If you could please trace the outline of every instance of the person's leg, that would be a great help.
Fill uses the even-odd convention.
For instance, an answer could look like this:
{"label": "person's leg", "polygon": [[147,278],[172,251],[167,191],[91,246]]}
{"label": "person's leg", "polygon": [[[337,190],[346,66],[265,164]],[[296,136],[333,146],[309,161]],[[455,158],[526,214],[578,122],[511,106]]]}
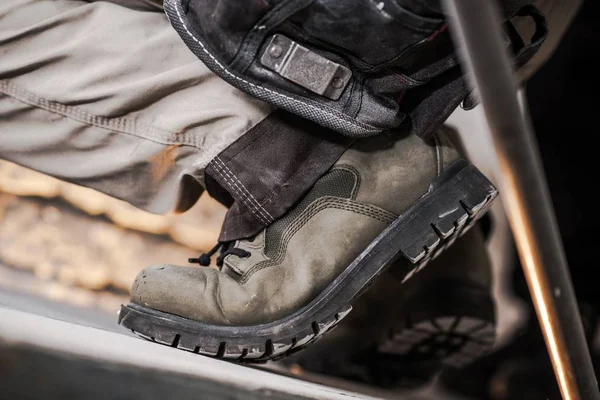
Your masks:
{"label": "person's leg", "polygon": [[[107,193],[154,212],[186,209],[195,201],[203,186],[231,207],[221,235],[221,270],[156,266],[141,272],[132,289],[132,305],[123,308],[119,319],[123,326],[163,343],[216,356],[254,361],[279,357],[311,343],[348,313],[352,300],[395,258],[403,256],[399,274],[410,277],[484,211],[496,192],[492,185],[444,142],[426,144],[412,132],[393,132],[357,142],[345,151],[352,141],[316,124],[271,108],[240,93],[207,71],[176,39],[162,14],[105,2],[36,1],[26,2],[11,0],[0,7],[0,157]],[[204,265],[209,256],[198,259]]]}
{"label": "person's leg", "polygon": [[201,193],[206,165],[220,152],[267,116],[273,108],[238,91],[211,73],[187,48],[173,30],[160,7],[151,1],[90,2],[57,0],[5,0],[0,5],[0,157],[71,182],[91,187],[150,211],[159,213],[189,208]]}

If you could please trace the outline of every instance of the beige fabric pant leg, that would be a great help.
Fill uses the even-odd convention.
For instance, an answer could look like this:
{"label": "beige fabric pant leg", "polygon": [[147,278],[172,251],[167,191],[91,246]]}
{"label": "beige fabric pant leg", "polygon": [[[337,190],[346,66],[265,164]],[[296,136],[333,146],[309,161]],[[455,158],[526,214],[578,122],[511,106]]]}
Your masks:
{"label": "beige fabric pant leg", "polygon": [[272,107],[249,97],[212,74],[187,48],[172,28],[160,8],[148,0],[126,0],[107,2],[92,2],[61,0],[1,0],[0,5],[0,157],[68,181],[93,188],[152,212],[161,213],[185,210],[195,202],[202,190],[204,168],[213,157],[267,116]]}

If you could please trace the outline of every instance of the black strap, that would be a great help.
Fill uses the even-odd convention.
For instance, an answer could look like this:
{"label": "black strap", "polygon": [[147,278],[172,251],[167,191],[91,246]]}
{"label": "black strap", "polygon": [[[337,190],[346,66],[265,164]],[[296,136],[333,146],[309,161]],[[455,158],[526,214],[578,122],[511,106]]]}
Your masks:
{"label": "black strap", "polygon": [[[530,40],[529,44],[524,45],[522,40],[516,44],[522,45],[518,47],[514,47],[515,43],[513,43],[513,50],[516,67],[519,68],[528,62],[535,54],[548,36],[548,21],[542,12],[533,5],[526,5],[516,14],[519,16],[526,17],[530,17],[534,20],[536,28],[534,33]],[[514,27],[510,21],[506,22],[514,29]]]}
{"label": "black strap", "polygon": [[[510,20],[504,23],[504,31],[510,41],[510,44],[516,68],[518,69],[527,63],[537,52],[547,37],[548,33],[548,23],[546,18],[543,13],[532,4],[526,4],[514,15],[522,17],[531,17],[535,23],[536,29],[528,44],[526,44]],[[466,110],[470,110],[479,103],[474,91],[471,91],[467,97],[462,102],[461,107]]]}

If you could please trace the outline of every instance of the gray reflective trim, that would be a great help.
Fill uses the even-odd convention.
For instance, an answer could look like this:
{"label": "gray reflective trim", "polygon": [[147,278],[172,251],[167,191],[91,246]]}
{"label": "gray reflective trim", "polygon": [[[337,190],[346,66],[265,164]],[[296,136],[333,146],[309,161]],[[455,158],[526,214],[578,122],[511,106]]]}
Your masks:
{"label": "gray reflective trim", "polygon": [[359,122],[345,114],[331,108],[323,104],[286,93],[284,94],[270,88],[266,84],[256,82],[233,71],[216,58],[193,30],[184,15],[184,11],[180,0],[165,0],[164,7],[167,15],[174,28],[180,35],[191,51],[215,73],[230,84],[261,100],[268,102],[302,117],[316,122],[328,128],[333,129],[350,137],[363,137],[372,136],[382,131],[383,129]]}
{"label": "gray reflective trim", "polygon": [[276,34],[271,39],[260,59],[261,63],[266,67],[274,71],[283,77],[315,93],[331,99],[337,100],[345,89],[352,75],[351,71],[344,66],[326,58],[282,35]]}

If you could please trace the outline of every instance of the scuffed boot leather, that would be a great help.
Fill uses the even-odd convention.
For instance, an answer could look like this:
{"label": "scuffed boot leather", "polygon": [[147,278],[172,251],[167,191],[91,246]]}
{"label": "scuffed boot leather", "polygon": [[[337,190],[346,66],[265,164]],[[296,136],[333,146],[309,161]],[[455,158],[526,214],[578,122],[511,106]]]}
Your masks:
{"label": "scuffed boot leather", "polygon": [[[402,136],[387,134],[357,141],[293,208],[254,238],[221,245],[221,254],[218,259],[220,270],[167,265],[149,267],[141,272],[132,287],[130,305],[122,308],[120,319],[122,325],[154,340],[208,355],[251,361],[261,361],[287,354],[311,342],[338,322],[351,308],[349,303],[390,263],[401,257],[394,268],[406,280],[448,244],[487,207],[496,193],[492,185],[463,159],[443,135],[428,144],[414,135]],[[199,260],[206,264],[208,254]]]}

